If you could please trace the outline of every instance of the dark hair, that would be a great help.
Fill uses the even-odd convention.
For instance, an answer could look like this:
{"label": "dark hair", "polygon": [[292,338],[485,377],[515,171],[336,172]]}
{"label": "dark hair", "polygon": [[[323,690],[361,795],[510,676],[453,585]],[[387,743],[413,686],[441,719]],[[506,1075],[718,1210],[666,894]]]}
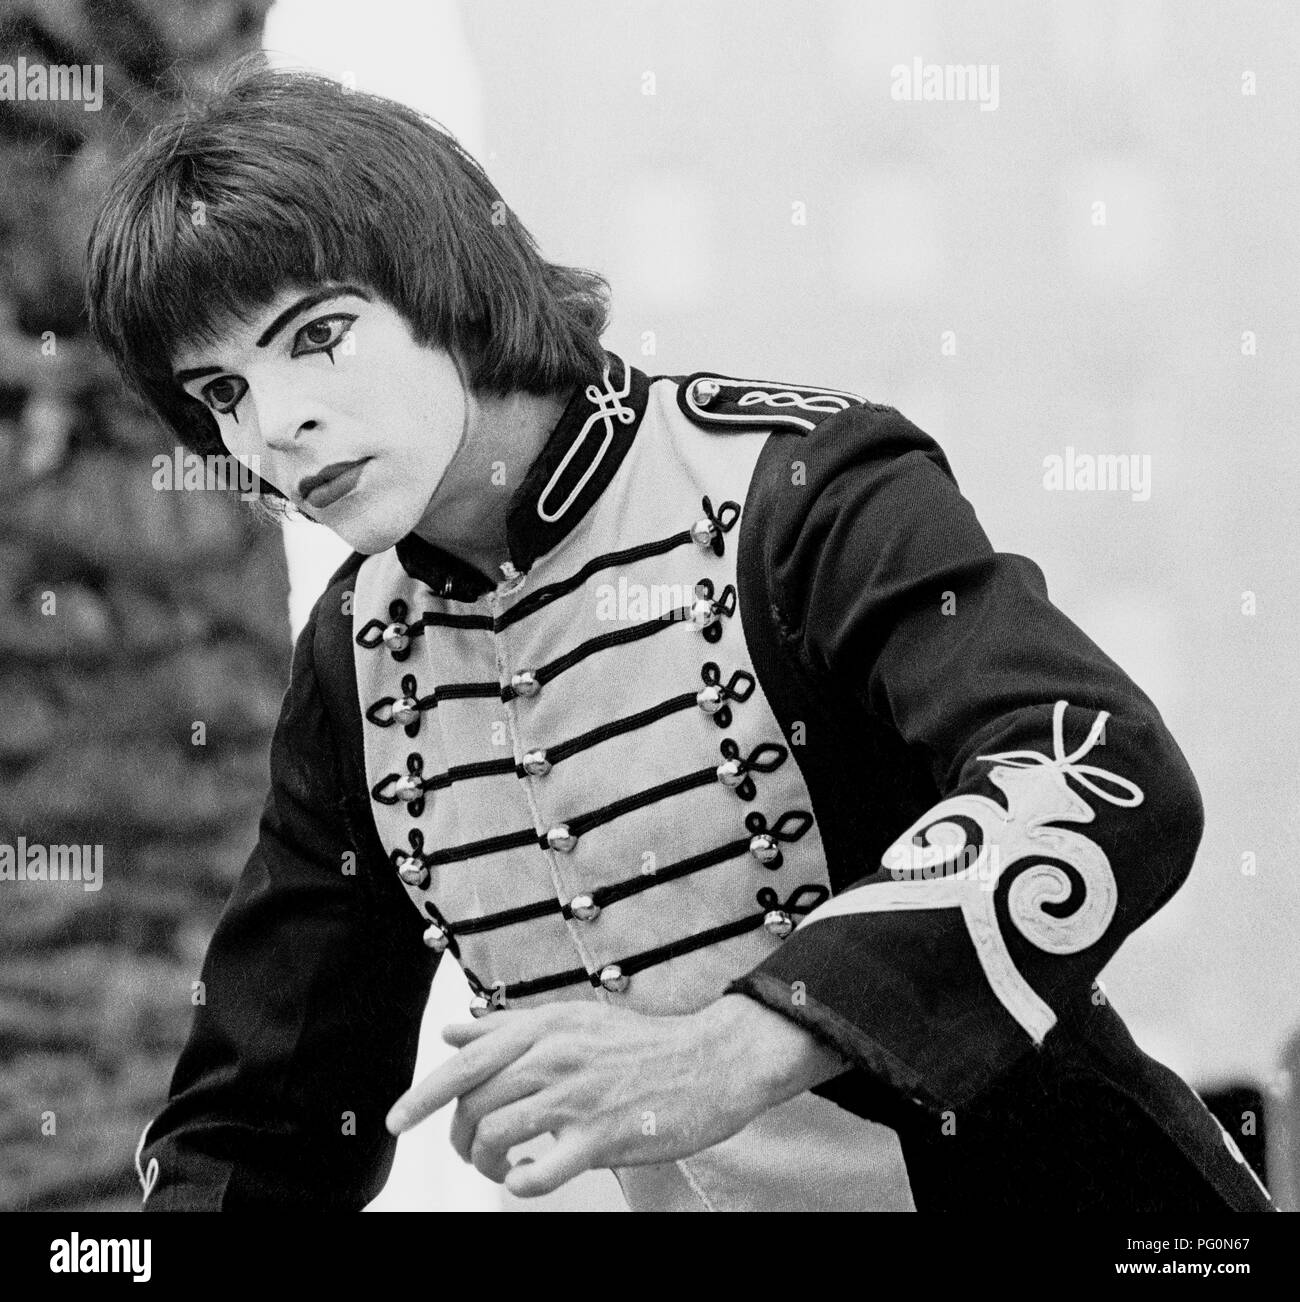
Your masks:
{"label": "dark hair", "polygon": [[210,411],[175,384],[172,359],[181,348],[213,343],[230,325],[247,322],[286,288],[340,281],[365,285],[404,316],[418,342],[454,351],[473,391],[489,394],[558,392],[600,376],[605,360],[600,338],[607,322],[609,286],[593,272],[548,263],[475,160],[440,125],[403,105],[302,71],[271,70],[257,58],[237,65],[206,102],[184,109],[156,128],[117,174],[96,216],[89,239],[86,290],[90,329],[132,388],[156,410],[184,443],[199,452],[224,451]]}

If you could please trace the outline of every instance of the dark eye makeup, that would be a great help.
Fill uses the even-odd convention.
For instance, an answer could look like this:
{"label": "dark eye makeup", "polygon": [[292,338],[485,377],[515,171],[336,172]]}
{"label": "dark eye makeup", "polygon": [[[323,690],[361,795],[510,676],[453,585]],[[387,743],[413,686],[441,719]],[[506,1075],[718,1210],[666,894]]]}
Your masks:
{"label": "dark eye makeup", "polygon": [[[306,323],[295,332],[290,353],[292,358],[324,353],[333,364],[335,350],[342,342],[357,318],[356,313],[328,313]],[[236,408],[248,390],[247,382],[240,377],[232,375],[221,375],[206,383],[200,391],[200,398],[214,413],[231,415],[238,421]]]}
{"label": "dark eye makeup", "polygon": [[333,313],[315,319],[301,327],[295,334],[290,356],[294,357],[316,353],[325,353],[333,363],[333,351],[342,341],[357,318],[356,314],[342,313]]}

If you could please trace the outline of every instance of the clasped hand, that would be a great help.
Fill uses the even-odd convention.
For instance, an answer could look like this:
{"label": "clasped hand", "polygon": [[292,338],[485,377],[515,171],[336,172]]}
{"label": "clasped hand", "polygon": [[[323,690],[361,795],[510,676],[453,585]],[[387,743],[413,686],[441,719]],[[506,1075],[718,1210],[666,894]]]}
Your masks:
{"label": "clasped hand", "polygon": [[[689,1156],[733,1136],[769,1107],[843,1070],[842,1060],[796,1024],[743,995],[735,993],[692,1015],[654,1016],[587,1001],[561,1002],[524,1010],[498,1010],[479,1020],[446,1026],[442,1037],[461,1051],[401,1097],[387,1116],[389,1131],[400,1134],[454,1100],[459,1100],[450,1133],[456,1151],[486,1176],[523,1198],[548,1193],[587,1169],[665,1162]],[[545,1132],[555,1136],[555,1145],[539,1158],[510,1166],[508,1150]]]}

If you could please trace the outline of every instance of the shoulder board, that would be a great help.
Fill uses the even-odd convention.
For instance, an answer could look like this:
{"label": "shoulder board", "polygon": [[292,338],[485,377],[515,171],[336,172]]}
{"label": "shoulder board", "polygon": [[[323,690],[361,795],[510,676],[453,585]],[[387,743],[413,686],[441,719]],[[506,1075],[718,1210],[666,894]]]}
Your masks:
{"label": "shoulder board", "polygon": [[697,371],[682,381],[678,387],[677,401],[682,413],[699,425],[709,428],[751,429],[778,426],[791,427],[805,433],[812,431],[822,421],[850,407],[870,404],[861,396],[842,390],[772,381],[748,380]]}

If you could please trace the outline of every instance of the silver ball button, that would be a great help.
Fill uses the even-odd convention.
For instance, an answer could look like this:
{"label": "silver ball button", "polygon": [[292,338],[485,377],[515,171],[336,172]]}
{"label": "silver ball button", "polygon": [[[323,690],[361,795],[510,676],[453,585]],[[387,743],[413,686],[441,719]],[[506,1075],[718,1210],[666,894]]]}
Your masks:
{"label": "silver ball button", "polygon": [[526,697],[534,697],[541,689],[541,684],[532,671],[520,671],[511,676],[511,686],[517,696]]}
{"label": "silver ball button", "polygon": [[570,912],[576,918],[583,921],[592,921],[601,913],[601,907],[596,904],[592,896],[586,894],[573,897],[570,903]]}
{"label": "silver ball button", "polygon": [[382,639],[386,647],[392,652],[400,652],[406,649],[410,643],[408,627],[405,623],[396,622],[388,624],[383,631]]}
{"label": "silver ball button", "polygon": [[546,837],[549,846],[558,852],[567,853],[573,850],[577,843],[578,837],[571,833],[567,825],[562,824],[552,828],[547,832]]}

